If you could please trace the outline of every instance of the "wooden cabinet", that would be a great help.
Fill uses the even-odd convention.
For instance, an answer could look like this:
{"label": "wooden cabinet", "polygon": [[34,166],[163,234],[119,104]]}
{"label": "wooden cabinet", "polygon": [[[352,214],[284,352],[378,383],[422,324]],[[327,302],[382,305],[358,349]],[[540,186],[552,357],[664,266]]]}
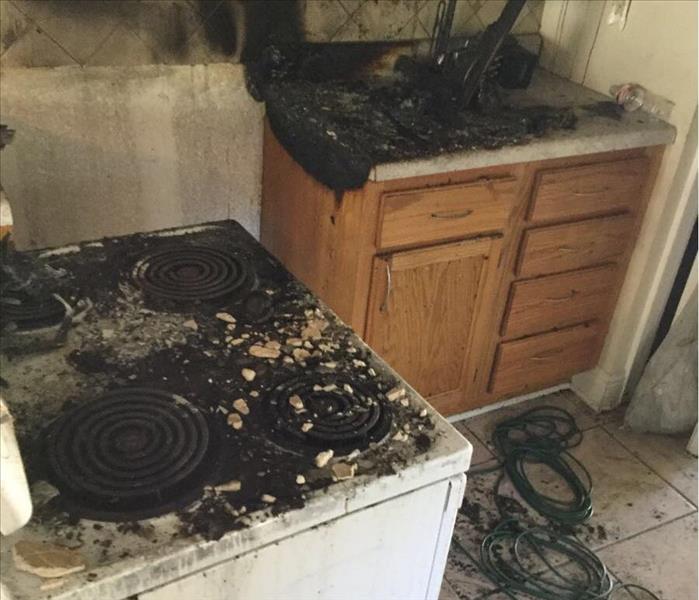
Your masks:
{"label": "wooden cabinet", "polygon": [[417,244],[431,244],[442,240],[463,238],[471,235],[502,231],[506,225],[513,208],[517,186],[516,178],[488,179],[460,185],[453,185],[383,194],[381,220],[377,245],[381,249]]}
{"label": "wooden cabinet", "polygon": [[469,356],[479,349],[473,345],[478,341],[478,315],[482,314],[483,304],[492,297],[502,241],[497,238],[484,238],[399,252],[374,258],[365,341],[424,396],[429,397],[438,409],[458,406],[458,400],[467,393]]}
{"label": "wooden cabinet", "polygon": [[503,321],[501,334],[504,339],[519,338],[545,331],[560,329],[574,324],[593,321],[608,310],[612,294],[618,278],[616,265],[611,264],[598,267],[514,282],[511,287],[510,297]]}
{"label": "wooden cabinet", "polygon": [[649,162],[648,157],[639,157],[626,160],[617,160],[604,163],[543,170],[537,174],[533,192],[533,200],[529,216],[530,220],[543,220],[581,218],[598,213],[609,213],[617,211],[632,210],[638,203],[646,179]]}
{"label": "wooden cabinet", "polygon": [[578,222],[531,229],[524,232],[517,275],[523,277],[529,277],[584,268],[598,264],[617,261],[624,256],[634,223],[634,218],[629,214],[611,217],[592,219]]}
{"label": "wooden cabinet", "polygon": [[595,365],[600,353],[662,155],[662,148],[645,148],[379,182],[368,181],[362,189],[336,194],[313,179],[285,152],[267,127],[265,132],[261,242],[345,320],[412,385],[446,415],[559,383]]}

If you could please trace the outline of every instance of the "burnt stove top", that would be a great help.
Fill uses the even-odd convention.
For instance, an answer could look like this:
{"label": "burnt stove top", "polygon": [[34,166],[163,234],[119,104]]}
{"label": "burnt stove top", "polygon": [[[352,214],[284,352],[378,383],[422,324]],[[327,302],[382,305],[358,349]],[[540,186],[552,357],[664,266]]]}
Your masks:
{"label": "burnt stove top", "polygon": [[79,527],[82,519],[129,522],[177,511],[181,535],[200,534],[209,540],[244,525],[244,516],[264,507],[275,514],[303,506],[307,494],[351,477],[391,475],[431,447],[434,425],[426,410],[410,406],[398,381],[353,333],[235,222],[227,221],[186,229],[134,235],[80,244],[75,247],[3,257],[3,271],[11,275],[2,295],[20,288],[31,297],[33,286],[67,308],[68,336],[38,349],[18,343],[18,328],[2,326],[3,394],[14,416],[20,444],[31,482],[48,481],[61,493],[36,511],[35,520]]}

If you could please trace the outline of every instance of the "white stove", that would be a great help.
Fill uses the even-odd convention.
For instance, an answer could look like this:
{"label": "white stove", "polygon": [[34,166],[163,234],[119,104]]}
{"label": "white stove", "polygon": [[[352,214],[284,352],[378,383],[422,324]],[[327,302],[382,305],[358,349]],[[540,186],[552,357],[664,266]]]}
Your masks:
{"label": "white stove", "polygon": [[437,599],[472,450],[470,444],[235,222],[90,242],[71,247],[3,258],[3,308],[2,362],[3,396],[12,414],[32,491],[34,515],[24,528],[0,540],[3,599],[169,600],[173,597],[211,600],[298,598]]}

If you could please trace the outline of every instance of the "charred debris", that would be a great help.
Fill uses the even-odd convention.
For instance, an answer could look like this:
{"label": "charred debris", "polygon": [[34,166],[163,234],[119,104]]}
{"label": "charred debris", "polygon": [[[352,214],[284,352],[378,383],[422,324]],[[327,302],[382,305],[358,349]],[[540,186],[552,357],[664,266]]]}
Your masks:
{"label": "charred debris", "polygon": [[573,109],[544,106],[517,107],[508,105],[503,86],[522,87],[522,82],[513,84],[510,71],[505,68],[509,61],[518,61],[525,52],[511,36],[504,41],[497,57],[484,73],[470,102],[464,107],[459,87],[436,66],[430,53],[413,44],[366,43],[269,45],[247,64],[248,89],[256,99],[266,102],[266,113],[275,136],[304,169],[322,183],[337,191],[359,188],[366,182],[373,167],[378,164],[428,157],[450,152],[498,148],[508,145],[524,144],[553,130],[575,128],[576,118]]}

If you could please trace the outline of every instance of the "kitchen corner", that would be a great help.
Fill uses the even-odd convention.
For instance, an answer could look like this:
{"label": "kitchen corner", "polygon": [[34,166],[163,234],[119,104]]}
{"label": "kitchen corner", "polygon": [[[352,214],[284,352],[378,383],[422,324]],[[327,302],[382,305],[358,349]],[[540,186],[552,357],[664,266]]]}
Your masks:
{"label": "kitchen corner", "polygon": [[161,0],[0,0],[0,413],[1,439],[0,600],[480,600],[697,599],[696,307],[698,3],[679,0]]}

